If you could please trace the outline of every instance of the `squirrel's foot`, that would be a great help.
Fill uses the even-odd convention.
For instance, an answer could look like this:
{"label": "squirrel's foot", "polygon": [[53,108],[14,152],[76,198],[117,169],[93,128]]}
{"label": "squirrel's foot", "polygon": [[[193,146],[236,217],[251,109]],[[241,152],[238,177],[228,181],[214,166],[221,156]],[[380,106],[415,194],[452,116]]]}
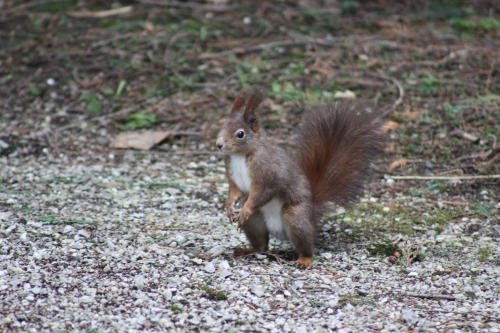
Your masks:
{"label": "squirrel's foot", "polygon": [[292,264],[301,268],[308,268],[312,267],[313,262],[312,257],[299,257],[299,259],[292,262]]}
{"label": "squirrel's foot", "polygon": [[248,248],[242,248],[236,247],[238,248],[234,248],[234,254],[237,256],[241,256],[248,255],[256,253],[260,253],[265,252],[265,250],[263,251],[253,248],[254,247]]}

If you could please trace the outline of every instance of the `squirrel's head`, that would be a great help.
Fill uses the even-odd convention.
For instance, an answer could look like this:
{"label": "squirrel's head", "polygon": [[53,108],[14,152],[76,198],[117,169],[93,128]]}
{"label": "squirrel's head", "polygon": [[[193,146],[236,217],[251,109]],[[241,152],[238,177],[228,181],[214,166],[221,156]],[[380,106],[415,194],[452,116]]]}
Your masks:
{"label": "squirrel's head", "polygon": [[217,148],[222,152],[226,154],[248,154],[254,148],[256,141],[260,136],[260,132],[258,119],[256,115],[256,111],[263,98],[262,93],[257,88],[252,88],[243,90],[238,94],[233,105],[230,115],[223,124],[218,136],[216,143]]}

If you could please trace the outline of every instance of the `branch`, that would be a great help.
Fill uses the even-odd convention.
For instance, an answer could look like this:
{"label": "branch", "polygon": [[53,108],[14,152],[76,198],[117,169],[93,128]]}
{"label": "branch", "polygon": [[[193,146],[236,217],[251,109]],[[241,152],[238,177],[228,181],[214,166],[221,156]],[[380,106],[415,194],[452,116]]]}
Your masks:
{"label": "branch", "polygon": [[217,53],[211,54],[206,54],[200,55],[199,59],[210,59],[220,57],[222,57],[233,54],[242,54],[257,51],[259,51],[279,46],[287,46],[309,44],[317,44],[326,46],[330,46],[335,45],[340,41],[344,41],[350,39],[364,38],[369,39],[374,39],[379,37],[377,36],[363,36],[358,35],[354,36],[350,36],[331,38],[308,39],[300,40],[296,40],[278,41],[256,45],[245,48],[237,48]]}
{"label": "branch", "polygon": [[456,300],[456,297],[447,295],[429,294],[418,294],[414,293],[402,292],[401,295],[404,296],[420,298],[433,299],[437,299]]}
{"label": "branch", "polygon": [[468,176],[392,176],[386,175],[383,177],[387,179],[402,180],[465,180],[486,179],[500,179],[500,175],[490,175]]}
{"label": "branch", "polygon": [[66,13],[67,15],[71,17],[82,18],[103,18],[116,15],[125,14],[131,12],[133,8],[132,6],[125,6],[127,7],[122,7],[114,9],[95,12],[81,11],[71,11]]}

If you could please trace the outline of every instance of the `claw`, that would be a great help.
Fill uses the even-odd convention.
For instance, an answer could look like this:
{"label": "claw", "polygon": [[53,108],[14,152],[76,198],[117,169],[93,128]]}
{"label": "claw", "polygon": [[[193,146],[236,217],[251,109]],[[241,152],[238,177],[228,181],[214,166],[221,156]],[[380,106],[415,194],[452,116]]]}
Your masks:
{"label": "claw", "polygon": [[312,267],[313,261],[312,262],[312,257],[299,257],[299,259],[292,262],[292,264],[298,267],[306,269]]}

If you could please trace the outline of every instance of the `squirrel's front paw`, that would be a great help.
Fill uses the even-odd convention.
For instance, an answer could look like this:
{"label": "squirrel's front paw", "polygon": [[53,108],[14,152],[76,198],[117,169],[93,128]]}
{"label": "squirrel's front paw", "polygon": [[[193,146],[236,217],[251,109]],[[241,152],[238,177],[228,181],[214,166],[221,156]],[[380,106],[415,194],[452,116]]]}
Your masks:
{"label": "squirrel's front paw", "polygon": [[234,206],[226,205],[227,216],[228,216],[230,223],[234,222],[236,217],[235,216],[235,211]]}
{"label": "squirrel's front paw", "polygon": [[251,212],[247,209],[244,206],[243,208],[240,212],[236,217],[235,219],[238,223],[238,227],[239,229],[243,229],[244,226],[247,222],[248,221],[251,214]]}

